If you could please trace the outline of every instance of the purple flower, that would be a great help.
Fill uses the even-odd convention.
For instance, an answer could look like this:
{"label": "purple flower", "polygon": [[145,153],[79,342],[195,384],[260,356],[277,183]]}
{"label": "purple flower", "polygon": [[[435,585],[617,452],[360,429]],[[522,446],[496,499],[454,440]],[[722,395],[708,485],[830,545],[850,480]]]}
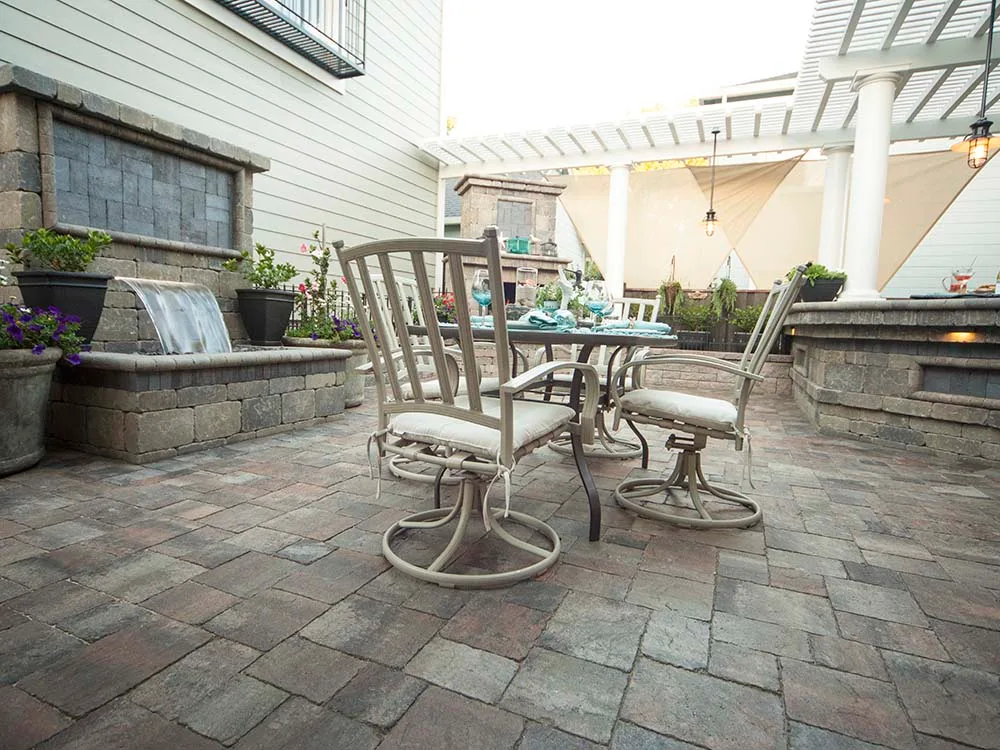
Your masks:
{"label": "purple flower", "polygon": [[17,326],[12,324],[8,326],[5,330],[11,337],[15,341],[20,343],[23,339],[23,333],[21,329]]}
{"label": "purple flower", "polygon": [[75,366],[81,364],[81,359],[78,353],[73,353],[68,355],[66,359],[70,364]]}
{"label": "purple flower", "polygon": [[20,318],[20,322],[25,323],[31,322],[33,319],[33,315],[29,313],[25,313],[27,314],[23,314]]}
{"label": "purple flower", "polygon": [[61,315],[61,311],[57,308],[55,306],[51,306],[47,309],[49,313],[55,316],[59,316]]}
{"label": "purple flower", "polygon": [[32,354],[36,355],[40,355],[46,348],[44,344],[36,344],[32,349]]}
{"label": "purple flower", "polygon": [[89,344],[82,344],[80,348],[82,352],[90,352],[91,350],[91,345]]}
{"label": "purple flower", "polygon": [[309,335],[312,340],[316,340],[319,338],[319,334],[317,332],[313,332]]}
{"label": "purple flower", "polygon": [[43,331],[43,326],[37,323],[33,323],[27,328],[33,332],[37,333]]}
{"label": "purple flower", "polygon": [[78,316],[70,314],[70,315],[65,316],[64,320],[68,323],[72,324],[76,323],[80,323],[82,319]]}
{"label": "purple flower", "polygon": [[52,340],[55,341],[59,341],[61,337],[62,333],[58,330],[56,330],[51,336]]}
{"label": "purple flower", "polygon": [[14,324],[15,320],[12,314],[5,312],[0,315],[2,318],[3,322],[9,324]]}

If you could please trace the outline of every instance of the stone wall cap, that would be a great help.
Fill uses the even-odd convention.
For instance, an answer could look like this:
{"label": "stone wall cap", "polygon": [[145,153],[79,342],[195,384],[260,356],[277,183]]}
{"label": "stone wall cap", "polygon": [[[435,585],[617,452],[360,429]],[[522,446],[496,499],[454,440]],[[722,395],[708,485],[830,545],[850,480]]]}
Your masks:
{"label": "stone wall cap", "polygon": [[518,179],[497,175],[465,175],[459,179],[454,189],[461,196],[473,186],[482,187],[491,187],[520,192],[545,193],[543,194],[559,195],[565,190],[566,185],[546,181]]}
{"label": "stone wall cap", "polygon": [[939,310],[974,309],[1000,309],[1000,295],[985,295],[981,297],[926,299],[886,299],[859,301],[852,302],[848,301],[797,303],[790,308],[790,313],[807,312],[836,312],[906,310]]}
{"label": "stone wall cap", "polygon": [[193,354],[171,355],[126,354],[102,352],[91,352],[82,354],[80,367],[131,372],[156,372],[203,369],[310,361],[328,361],[347,360],[351,355],[351,351],[340,349],[293,347],[275,347],[258,350],[240,351],[224,354]]}
{"label": "stone wall cap", "polygon": [[0,64],[0,94],[10,91],[20,92],[38,98],[54,102],[68,109],[79,110],[89,115],[112,121],[134,130],[150,133],[164,139],[171,140],[241,166],[251,172],[268,171],[271,167],[270,159],[266,157],[209,136],[151,116],[142,118],[142,112],[128,105],[111,100],[94,93],[76,88],[23,67],[10,64]]}

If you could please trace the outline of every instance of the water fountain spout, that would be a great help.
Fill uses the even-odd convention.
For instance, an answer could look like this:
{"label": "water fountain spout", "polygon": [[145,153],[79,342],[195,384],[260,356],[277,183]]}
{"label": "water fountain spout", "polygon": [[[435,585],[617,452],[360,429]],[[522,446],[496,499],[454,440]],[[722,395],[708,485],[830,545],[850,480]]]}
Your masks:
{"label": "water fountain spout", "polygon": [[142,302],[150,316],[165,354],[216,353],[228,353],[232,351],[230,339],[216,297],[207,287],[201,284],[120,277],[117,278],[131,287]]}

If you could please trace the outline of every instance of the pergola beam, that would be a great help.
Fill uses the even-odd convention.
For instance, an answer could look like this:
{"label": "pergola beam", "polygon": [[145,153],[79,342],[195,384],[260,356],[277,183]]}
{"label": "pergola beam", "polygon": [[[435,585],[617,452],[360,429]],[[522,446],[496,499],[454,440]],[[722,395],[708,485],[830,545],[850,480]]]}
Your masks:
{"label": "pergola beam", "polygon": [[944,5],[943,5],[924,39],[924,44],[930,44],[935,43],[963,1],[964,0],[950,0]]}
{"label": "pergola beam", "polygon": [[981,41],[973,37],[940,41],[930,45],[920,44],[899,45],[884,51],[862,52],[819,59],[819,76],[828,82],[847,81],[869,72],[901,71],[911,73],[948,67],[956,67],[981,63],[984,53]]}
{"label": "pergola beam", "polygon": [[892,22],[884,35],[881,47],[883,51],[890,49],[896,37],[904,23],[915,1],[916,0],[902,0],[898,6]]}
{"label": "pergola beam", "polygon": [[[703,143],[699,141],[649,148],[615,149],[607,152],[579,154],[479,163],[442,165],[440,175],[442,179],[471,173],[480,174],[499,174],[513,172],[576,168],[616,163],[690,159],[710,156],[712,143],[708,140]],[[834,143],[853,142],[854,129],[835,129],[831,130],[738,138],[731,140],[720,139],[718,146],[718,157],[759,153],[801,151]],[[891,132],[891,141],[901,141],[958,137],[968,129],[967,117],[954,117],[946,120],[925,120],[894,125]]]}

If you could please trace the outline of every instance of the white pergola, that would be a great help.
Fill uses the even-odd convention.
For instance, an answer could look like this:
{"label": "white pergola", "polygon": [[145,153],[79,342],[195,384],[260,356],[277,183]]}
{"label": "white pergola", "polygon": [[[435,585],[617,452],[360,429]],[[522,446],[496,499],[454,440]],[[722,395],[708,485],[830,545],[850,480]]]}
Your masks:
{"label": "white pergola", "polygon": [[[638,162],[710,156],[713,129],[720,128],[718,155],[725,156],[821,148],[828,158],[821,231],[820,262],[847,270],[850,279],[842,299],[878,297],[875,286],[889,143],[965,136],[980,107],[984,74],[985,38],[989,26],[990,0],[816,0],[803,60],[793,96],[697,107],[600,123],[470,137],[444,137],[426,141],[421,148],[439,160],[441,180],[466,174],[492,174],[604,165],[611,169],[609,213],[608,260],[605,275],[614,290],[622,292],[629,165]],[[1000,99],[999,86],[988,101],[988,109]]]}

